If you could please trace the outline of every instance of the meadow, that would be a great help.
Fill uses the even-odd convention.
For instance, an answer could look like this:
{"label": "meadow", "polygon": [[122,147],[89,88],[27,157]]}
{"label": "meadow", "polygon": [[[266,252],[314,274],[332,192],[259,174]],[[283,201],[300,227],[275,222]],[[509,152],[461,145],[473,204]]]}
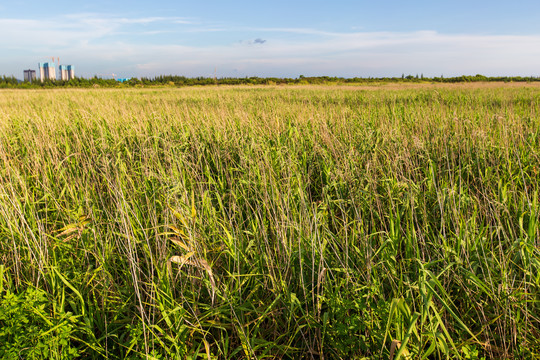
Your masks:
{"label": "meadow", "polygon": [[491,83],[473,85],[297,86],[20,90],[0,90],[0,357],[4,359],[128,359],[282,359],[533,358],[540,357],[540,85]]}

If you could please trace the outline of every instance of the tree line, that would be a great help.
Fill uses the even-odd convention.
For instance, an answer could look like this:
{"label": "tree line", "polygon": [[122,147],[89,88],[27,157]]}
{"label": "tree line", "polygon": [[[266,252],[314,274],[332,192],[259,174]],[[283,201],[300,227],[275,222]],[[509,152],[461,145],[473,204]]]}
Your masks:
{"label": "tree line", "polygon": [[124,82],[120,82],[114,79],[103,79],[96,76],[91,78],[77,77],[68,81],[60,80],[55,81],[47,80],[43,81],[25,82],[18,79],[13,76],[0,76],[0,88],[44,88],[67,87],[125,87],[156,86],[177,86],[234,85],[304,85],[315,84],[319,85],[344,84],[389,83],[408,83],[412,82],[453,83],[482,82],[540,82],[540,77],[504,76],[465,75],[454,77],[425,77],[421,75],[404,75],[400,77],[358,77],[346,78],[342,77],[320,76],[308,77],[301,75],[296,78],[258,77],[245,77],[241,78],[227,77],[216,78],[208,77],[190,77],[174,75],[162,75],[151,78],[144,77],[140,78],[132,78]]}

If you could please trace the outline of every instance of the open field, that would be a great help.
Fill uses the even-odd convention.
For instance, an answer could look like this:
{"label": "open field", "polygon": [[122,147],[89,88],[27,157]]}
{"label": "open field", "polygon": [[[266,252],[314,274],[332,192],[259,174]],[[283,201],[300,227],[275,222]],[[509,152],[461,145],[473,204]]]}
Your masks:
{"label": "open field", "polygon": [[524,84],[422,86],[409,87],[388,85],[376,87],[232,87],[165,89],[18,90],[0,91],[0,358],[70,358],[226,359],[233,358],[379,359],[416,358],[536,358],[540,356],[540,86]]}

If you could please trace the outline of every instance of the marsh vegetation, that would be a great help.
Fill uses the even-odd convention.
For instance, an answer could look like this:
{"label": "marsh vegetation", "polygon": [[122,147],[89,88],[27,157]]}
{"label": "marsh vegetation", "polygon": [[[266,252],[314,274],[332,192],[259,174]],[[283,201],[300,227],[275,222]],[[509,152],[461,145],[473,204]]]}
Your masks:
{"label": "marsh vegetation", "polygon": [[416,88],[266,87],[219,87],[172,89],[7,90],[0,92],[0,357],[5,358],[221,358],[370,358],[533,358],[540,355],[540,238],[539,225],[540,119],[540,86],[436,86],[428,85]]}

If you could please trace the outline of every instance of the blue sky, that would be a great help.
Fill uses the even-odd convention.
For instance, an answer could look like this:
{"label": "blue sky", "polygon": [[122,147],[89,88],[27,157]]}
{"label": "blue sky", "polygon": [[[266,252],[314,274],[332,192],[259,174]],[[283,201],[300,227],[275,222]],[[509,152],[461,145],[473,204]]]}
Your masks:
{"label": "blue sky", "polygon": [[113,73],[120,77],[171,74],[190,76],[229,76],[266,76],[289,77],[322,75],[352,77],[417,75],[434,76],[451,76],[467,74],[540,76],[540,0],[490,1],[459,0],[449,1],[369,1],[321,0],[227,1],[106,1],[98,0],[82,2],[59,0],[53,2],[0,0],[0,74],[13,75],[21,78],[23,69],[37,68],[37,62],[60,56],[61,63],[75,65],[78,76],[108,75]]}

